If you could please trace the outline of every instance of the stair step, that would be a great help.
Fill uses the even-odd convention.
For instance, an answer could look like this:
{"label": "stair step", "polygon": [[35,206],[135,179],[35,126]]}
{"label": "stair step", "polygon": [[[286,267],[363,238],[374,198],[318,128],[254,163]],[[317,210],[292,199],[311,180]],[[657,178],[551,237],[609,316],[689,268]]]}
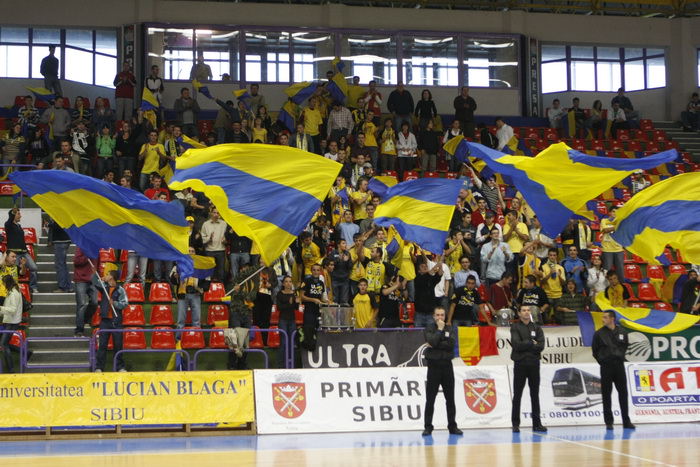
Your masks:
{"label": "stair step", "polygon": [[28,328],[27,333],[29,337],[73,337],[75,328],[74,325],[33,325]]}
{"label": "stair step", "polygon": [[50,363],[56,363],[65,364],[68,362],[82,362],[79,364],[86,364],[89,360],[89,348],[81,349],[71,349],[59,348],[61,349],[47,350],[36,350],[35,349],[29,364]]}
{"label": "stair step", "polygon": [[89,338],[71,338],[70,340],[60,339],[44,339],[34,341],[29,339],[28,344],[30,349],[36,351],[58,351],[58,349],[62,350],[89,350]]}

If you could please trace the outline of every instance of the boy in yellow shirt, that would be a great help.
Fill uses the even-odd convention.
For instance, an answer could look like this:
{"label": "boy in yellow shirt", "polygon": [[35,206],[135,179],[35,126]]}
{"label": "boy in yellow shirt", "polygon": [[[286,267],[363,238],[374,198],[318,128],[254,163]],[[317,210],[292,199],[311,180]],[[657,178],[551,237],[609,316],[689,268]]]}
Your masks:
{"label": "boy in yellow shirt", "polygon": [[143,192],[148,188],[149,175],[154,172],[159,172],[161,160],[165,160],[165,149],[163,144],[158,143],[158,134],[155,130],[151,130],[148,135],[148,142],[142,145],[138,158],[144,161],[140,176],[140,187]]}
{"label": "boy in yellow shirt", "polygon": [[376,311],[373,307],[371,298],[367,291],[368,283],[366,279],[360,279],[358,286],[358,293],[353,300],[353,305],[356,323],[356,328],[370,328],[375,327]]}
{"label": "boy in yellow shirt", "polygon": [[311,274],[311,267],[315,264],[321,264],[322,255],[319,248],[312,240],[312,234],[309,232],[304,232],[299,236],[302,242],[301,255],[302,261],[304,265],[304,269],[303,276]]}

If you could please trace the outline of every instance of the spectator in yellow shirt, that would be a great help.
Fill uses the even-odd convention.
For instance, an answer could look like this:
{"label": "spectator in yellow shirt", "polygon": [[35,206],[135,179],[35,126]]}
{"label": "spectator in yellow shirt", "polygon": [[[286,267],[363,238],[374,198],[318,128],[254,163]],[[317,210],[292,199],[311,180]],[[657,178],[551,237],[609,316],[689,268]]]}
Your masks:
{"label": "spectator in yellow shirt", "polygon": [[376,311],[373,306],[371,297],[368,292],[368,281],[365,279],[361,279],[358,283],[358,292],[353,299],[353,305],[356,323],[357,328],[371,328],[375,327]]}
{"label": "spectator in yellow shirt", "polygon": [[313,146],[316,153],[323,154],[319,152],[321,146],[320,127],[324,121],[320,110],[318,106],[318,97],[314,96],[309,101],[309,106],[303,109],[301,116],[301,120],[303,121],[305,133],[310,136],[313,142]]}
{"label": "spectator in yellow shirt", "polygon": [[600,228],[602,235],[601,243],[602,253],[603,269],[610,271],[614,270],[618,278],[619,282],[624,282],[624,252],[622,246],[617,243],[611,236],[615,229],[613,223],[616,214],[617,208],[612,208],[609,217],[601,219]]}
{"label": "spectator in yellow shirt", "polygon": [[367,218],[367,205],[371,200],[372,192],[368,190],[368,180],[365,178],[360,178],[358,182],[358,190],[352,193],[350,197],[353,209],[353,214],[355,222],[359,224],[362,220]]}
{"label": "spectator in yellow shirt", "polygon": [[311,274],[311,267],[315,264],[320,264],[323,256],[319,248],[312,240],[312,234],[309,232],[303,232],[300,236],[302,245],[301,250],[301,257],[304,268],[303,276]]}
{"label": "spectator in yellow shirt", "polygon": [[377,129],[376,125],[373,123],[374,115],[372,111],[368,111],[363,125],[362,126],[362,132],[365,137],[365,145],[369,151],[372,164],[379,172],[378,145],[376,137]]}
{"label": "spectator in yellow shirt", "polygon": [[563,291],[563,286],[566,280],[566,273],[563,267],[557,263],[558,257],[558,250],[555,248],[550,248],[548,254],[548,258],[547,262],[541,265],[539,270],[534,272],[540,281],[541,285],[547,296],[551,306],[550,310],[555,310],[558,299],[561,298]]}
{"label": "spectator in yellow shirt", "polygon": [[357,293],[359,281],[364,278],[366,272],[365,267],[369,261],[371,254],[370,250],[364,246],[366,236],[358,233],[353,236],[354,243],[352,247],[349,251],[352,265],[349,277],[350,289],[350,299]]}
{"label": "spectator in yellow shirt", "polygon": [[517,279],[517,267],[520,261],[521,252],[525,243],[529,241],[529,231],[527,225],[519,220],[517,211],[511,210],[506,213],[505,223],[503,227],[503,236],[504,240],[509,246],[513,254],[513,260],[510,262],[511,266],[509,269]]}
{"label": "spectator in yellow shirt", "polygon": [[144,161],[140,176],[140,185],[141,191],[145,191],[148,187],[149,177],[151,173],[159,171],[161,161],[165,159],[165,149],[163,144],[158,143],[158,134],[155,130],[151,130],[148,135],[148,142],[142,145],[139,155],[139,159]]}

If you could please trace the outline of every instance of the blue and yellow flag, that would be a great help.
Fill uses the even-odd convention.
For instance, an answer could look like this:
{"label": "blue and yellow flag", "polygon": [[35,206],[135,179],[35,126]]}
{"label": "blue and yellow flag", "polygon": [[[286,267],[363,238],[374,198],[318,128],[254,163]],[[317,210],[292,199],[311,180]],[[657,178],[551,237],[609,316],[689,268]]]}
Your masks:
{"label": "blue and yellow flag", "polygon": [[368,189],[381,198],[385,196],[387,190],[398,183],[397,179],[392,176],[376,176],[371,178],[368,184]]}
{"label": "blue and yellow flag", "polygon": [[213,100],[214,99],[210,92],[208,88],[208,86],[204,85],[196,79],[192,80],[192,86],[200,93],[206,97]]}
{"label": "blue and yellow flag", "polygon": [[431,252],[441,254],[447,237],[457,198],[462,185],[462,181],[453,179],[429,178],[423,178],[400,183],[388,189],[382,203],[378,205],[375,214],[375,224],[384,227],[394,226],[404,240],[417,243],[420,247]]}
{"label": "blue and yellow flag", "polygon": [[180,146],[186,150],[194,148],[199,149],[209,147],[193,139],[184,134],[183,134],[175,140]]}
{"label": "blue and yellow flag", "polygon": [[277,119],[290,131],[295,132],[296,123],[299,113],[298,106],[292,100],[288,100],[279,111]]}
{"label": "blue and yellow flag", "polygon": [[167,203],[148,199],[141,193],[90,177],[70,172],[52,170],[40,171],[14,172],[10,177],[24,191],[66,231],[76,245],[80,247],[89,257],[98,257],[100,249],[112,248],[134,250],[138,255],[154,259],[175,261],[184,276],[191,275],[193,268],[189,252],[189,232],[181,203]]}
{"label": "blue and yellow flag", "polygon": [[700,171],[675,176],[654,184],[633,196],[625,205],[618,209],[614,222],[616,229],[612,235],[613,239],[629,251],[654,264],[669,262],[663,254],[667,245],[681,251],[683,257],[686,261],[696,264],[700,263]]}
{"label": "blue and yellow flag", "polygon": [[564,137],[570,138],[574,138],[576,135],[576,126],[575,111],[568,111],[565,117],[561,119],[562,126],[562,130]]}
{"label": "blue and yellow flag", "polygon": [[34,95],[37,100],[48,102],[52,100],[56,99],[57,96],[49,90],[45,88],[41,87],[24,87],[28,90]]}
{"label": "blue and yellow flag", "polygon": [[392,224],[387,230],[387,243],[386,247],[387,257],[390,263],[398,269],[402,267],[404,242],[394,226]]}
{"label": "blue and yellow flag", "polygon": [[336,57],[331,61],[331,65],[339,72],[343,72],[343,71],[345,67],[345,63],[340,57]]}
{"label": "blue and yellow flag", "polygon": [[284,90],[285,94],[297,105],[301,105],[313,95],[317,88],[318,84],[314,82],[299,82],[291,85]]}
{"label": "blue and yellow flag", "polygon": [[555,143],[534,157],[508,155],[477,143],[467,142],[470,155],[481,159],[495,172],[511,178],[514,184],[537,215],[542,225],[544,233],[553,238],[560,234],[572,215],[583,210],[587,201],[596,197],[639,169],[646,170],[676,159],[678,155],[675,149],[639,159],[630,159],[590,156],[572,149],[563,143]]}
{"label": "blue and yellow flag", "polygon": [[160,105],[157,99],[153,93],[148,89],[144,87],[143,90],[142,95],[141,110],[145,111],[152,110],[159,110]]}
{"label": "blue and yellow flag", "polygon": [[470,156],[470,150],[466,140],[463,135],[458,135],[447,141],[443,146],[444,151],[454,156],[456,160],[466,164],[470,164],[485,180],[495,175],[494,171],[489,168],[484,161]]}
{"label": "blue and yellow flag", "polygon": [[260,253],[265,264],[271,265],[296,238],[301,233],[326,197],[341,168],[338,163],[292,147],[261,144],[221,144],[203,149],[190,149],[177,159],[175,175],[169,183],[170,189],[179,190],[189,187],[206,195],[218,209],[222,217],[240,235],[250,238],[260,249]]}
{"label": "blue and yellow flag", "polygon": [[246,109],[250,110],[250,106],[249,99],[253,96],[251,96],[246,88],[242,88],[237,90],[232,91],[232,94],[236,97],[239,102],[243,102],[243,103],[246,108]]}
{"label": "blue and yellow flag", "polygon": [[206,256],[198,255],[190,255],[193,261],[194,271],[192,277],[199,279],[205,279],[211,276],[215,268],[216,264],[215,258]]}
{"label": "blue and yellow flag", "polygon": [[344,75],[338,71],[328,83],[326,88],[330,94],[334,101],[344,103],[348,94],[348,85]]}
{"label": "blue and yellow flag", "polygon": [[[599,293],[596,297],[596,304],[604,311],[611,310],[615,312],[617,321],[624,327],[637,331],[653,334],[670,334],[682,331],[696,324],[700,317],[688,314],[647,308],[613,307],[604,295]],[[576,312],[584,345],[589,346],[591,345],[594,332],[603,326],[602,319],[602,312]]]}

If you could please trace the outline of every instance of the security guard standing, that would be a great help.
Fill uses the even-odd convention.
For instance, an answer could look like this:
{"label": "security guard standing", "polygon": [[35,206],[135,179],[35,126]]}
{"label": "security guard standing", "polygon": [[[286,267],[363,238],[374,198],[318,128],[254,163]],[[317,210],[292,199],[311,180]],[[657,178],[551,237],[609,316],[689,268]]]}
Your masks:
{"label": "security guard standing", "polygon": [[433,315],[434,322],[428,323],[424,331],[425,338],[428,345],[425,355],[428,365],[427,378],[425,415],[423,436],[428,436],[432,434],[433,427],[432,422],[435,400],[440,386],[442,388],[446,401],[449,434],[462,435],[463,433],[457,426],[455,419],[456,415],[456,409],[454,397],[454,374],[452,364],[456,335],[452,326],[446,324],[445,308],[441,307],[435,307]]}
{"label": "security guard standing", "polygon": [[547,428],[542,425],[540,415],[539,393],[540,379],[540,359],[545,343],[544,334],[541,327],[532,321],[530,306],[522,305],[519,311],[519,320],[511,326],[511,343],[512,347],[511,358],[514,362],[514,391],[512,405],[512,431],[518,434],[520,423],[520,404],[526,381],[529,387],[533,425],[533,432],[547,432]]}
{"label": "security guard standing", "polygon": [[[251,314],[251,308],[256,296],[256,292],[255,283],[253,279],[244,282],[251,274],[252,269],[248,264],[244,264],[235,278],[233,282],[235,284],[231,294],[231,300],[229,306],[229,328],[246,328],[250,329],[252,324]],[[243,370],[247,368],[246,360],[247,354],[243,353],[239,358],[234,351],[230,351],[228,357],[227,369],[232,370]]]}
{"label": "security guard standing", "polygon": [[624,364],[626,351],[629,344],[627,332],[615,323],[615,312],[611,310],[605,310],[602,315],[603,326],[594,333],[592,344],[592,352],[595,359],[600,365],[604,422],[607,430],[613,430],[613,415],[611,405],[612,387],[614,383],[618,395],[624,429],[635,429],[635,426],[631,423],[628,412],[628,398],[627,383]]}

